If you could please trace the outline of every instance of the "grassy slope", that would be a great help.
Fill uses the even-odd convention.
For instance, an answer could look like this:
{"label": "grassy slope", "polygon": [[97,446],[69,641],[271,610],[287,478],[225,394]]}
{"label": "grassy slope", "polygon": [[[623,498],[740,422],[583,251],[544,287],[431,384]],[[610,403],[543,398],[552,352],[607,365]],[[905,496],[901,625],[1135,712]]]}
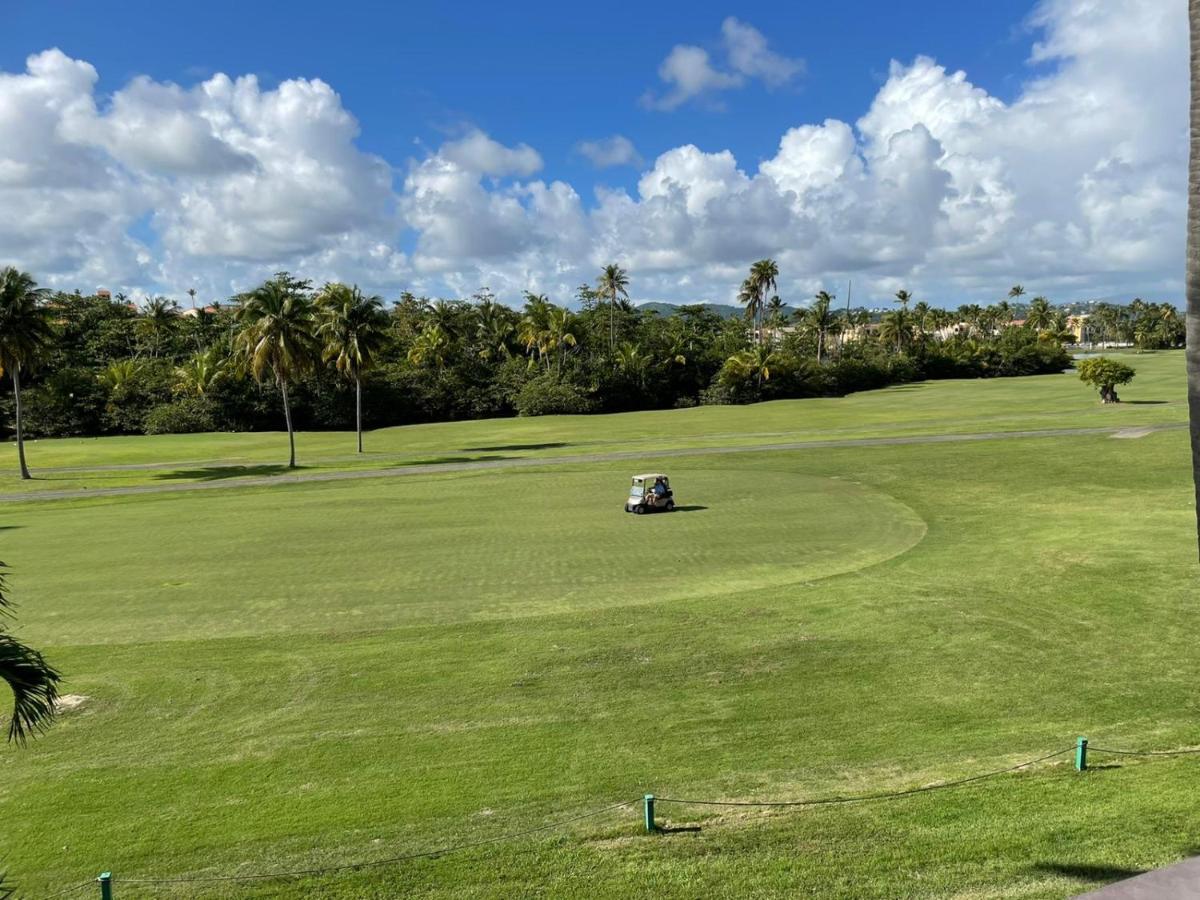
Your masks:
{"label": "grassy slope", "polygon": [[[1064,747],[1080,732],[1099,745],[1171,747],[1197,744],[1194,600],[1200,582],[1193,555],[1185,435],[1166,432],[1137,440],[1084,437],[674,459],[668,464],[690,513],[637,519],[619,512],[627,466],[608,465],[17,507],[4,511],[4,557],[14,565],[25,636],[45,645],[70,677],[69,690],[93,698],[25,752],[0,752],[0,819],[7,866],[32,890],[67,885],[103,867],[125,874],[256,871],[371,859],[504,833],[652,790],[662,795],[788,798],[908,786],[1001,766]],[[634,811],[470,853],[313,881],[322,896],[474,896],[627,894],[641,896],[1058,896],[1195,850],[1194,765],[1190,759],[1123,764],[1076,778],[1059,768],[887,804],[772,813],[663,807],[674,823],[701,822],[702,833],[642,838]],[[238,893],[272,896],[298,889],[271,883],[238,887]],[[1033,407],[1050,379],[1022,384]],[[178,895],[228,896],[235,888],[219,885]],[[154,894],[126,883],[122,898]],[[1163,378],[1163,398],[1183,392]]]}
{"label": "grassy slope", "polygon": [[[364,456],[353,454],[353,436],[342,433],[305,433],[298,437],[299,461],[306,470],[316,471],[470,460],[557,456],[618,450],[724,446],[885,436],[1177,423],[1186,420],[1186,404],[1177,387],[1183,368],[1182,352],[1129,355],[1139,375],[1122,393],[1128,403],[1105,408],[1072,372],[1053,377],[929,382],[836,398],[772,402],[748,407],[655,411],[620,415],[489,420],[382,429],[368,434]],[[195,481],[281,474],[287,439],[276,432],[48,440],[30,444],[29,455],[37,479],[30,483],[8,478],[0,480],[0,493]],[[102,466],[161,465],[153,471],[113,471]],[[94,471],[53,471],[81,466]],[[15,446],[10,461],[15,472]]]}

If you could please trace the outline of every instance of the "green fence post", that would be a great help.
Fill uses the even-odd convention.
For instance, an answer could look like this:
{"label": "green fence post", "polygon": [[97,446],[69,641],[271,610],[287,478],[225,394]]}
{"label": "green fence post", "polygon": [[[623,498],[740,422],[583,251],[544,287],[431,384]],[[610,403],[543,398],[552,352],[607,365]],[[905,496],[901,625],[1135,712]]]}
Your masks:
{"label": "green fence post", "polygon": [[112,887],[112,876],[111,872],[102,872],[97,879],[100,885],[101,896],[101,900],[112,900],[113,896]]}
{"label": "green fence post", "polygon": [[655,822],[655,798],[653,794],[646,794],[644,797],[644,813],[645,829],[647,833],[651,833],[657,830]]}
{"label": "green fence post", "polygon": [[1079,737],[1077,741],[1075,759],[1076,770],[1081,772],[1087,770],[1087,756],[1088,740],[1083,737]]}

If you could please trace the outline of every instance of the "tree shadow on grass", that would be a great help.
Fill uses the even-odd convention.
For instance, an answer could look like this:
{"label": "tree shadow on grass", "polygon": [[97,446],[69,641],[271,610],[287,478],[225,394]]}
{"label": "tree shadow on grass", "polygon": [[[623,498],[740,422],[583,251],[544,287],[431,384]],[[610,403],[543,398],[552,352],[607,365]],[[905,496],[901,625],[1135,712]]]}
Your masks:
{"label": "tree shadow on grass", "polygon": [[1031,867],[1034,872],[1058,875],[1094,882],[1112,882],[1144,874],[1148,870],[1099,864],[1071,863],[1038,862]]}
{"label": "tree shadow on grass", "polygon": [[13,525],[0,525],[0,531],[14,530],[25,526]]}
{"label": "tree shadow on grass", "polygon": [[696,512],[709,510],[707,506],[699,505],[683,505],[674,507],[674,512]]}
{"label": "tree shadow on grass", "polygon": [[1123,405],[1165,405],[1170,401],[1160,400],[1127,400],[1122,402]]}
{"label": "tree shadow on grass", "polygon": [[504,460],[518,458],[504,455],[493,454],[472,457],[450,456],[403,461],[395,464],[397,468],[421,466],[429,466]]}
{"label": "tree shadow on grass", "polygon": [[252,476],[265,477],[304,471],[305,467],[300,466],[293,468],[280,464],[264,464],[260,465],[236,465],[174,470],[155,475],[156,479],[162,481],[214,481]]}
{"label": "tree shadow on grass", "polygon": [[566,447],[571,445],[565,442],[548,442],[546,443],[514,444],[510,445],[501,445],[480,447],[462,448],[462,452],[518,451],[525,450],[540,450]]}

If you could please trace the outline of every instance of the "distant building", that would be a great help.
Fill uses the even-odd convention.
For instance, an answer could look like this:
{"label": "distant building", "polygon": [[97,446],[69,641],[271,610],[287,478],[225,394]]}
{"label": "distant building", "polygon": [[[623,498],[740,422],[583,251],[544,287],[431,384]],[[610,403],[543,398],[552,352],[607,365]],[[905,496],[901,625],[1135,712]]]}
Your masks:
{"label": "distant building", "polygon": [[192,307],[182,311],[181,315],[187,317],[195,317],[199,316],[201,312],[208,314],[214,314],[218,311],[218,307],[214,305],[209,305],[201,308]]}
{"label": "distant building", "polygon": [[1089,314],[1076,315],[1068,316],[1066,320],[1066,330],[1074,336],[1076,344],[1091,343],[1091,339],[1088,326]]}
{"label": "distant building", "polygon": [[95,292],[96,297],[110,302],[112,298],[111,293],[109,290],[101,288],[102,289],[97,289],[96,294]]}

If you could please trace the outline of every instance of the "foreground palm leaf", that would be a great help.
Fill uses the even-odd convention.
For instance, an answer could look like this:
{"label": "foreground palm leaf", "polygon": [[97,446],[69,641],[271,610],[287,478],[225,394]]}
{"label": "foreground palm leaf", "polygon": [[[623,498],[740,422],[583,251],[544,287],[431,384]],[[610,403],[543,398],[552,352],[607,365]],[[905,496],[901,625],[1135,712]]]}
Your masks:
{"label": "foreground palm leaf", "polygon": [[[31,734],[44,729],[53,717],[58,693],[57,688],[60,677],[39,652],[23,644],[0,627],[0,679],[6,683],[12,692],[14,700],[13,710],[8,729],[8,739],[23,744]],[[4,593],[6,587],[4,575],[0,570],[0,615],[10,615],[11,605]]]}

